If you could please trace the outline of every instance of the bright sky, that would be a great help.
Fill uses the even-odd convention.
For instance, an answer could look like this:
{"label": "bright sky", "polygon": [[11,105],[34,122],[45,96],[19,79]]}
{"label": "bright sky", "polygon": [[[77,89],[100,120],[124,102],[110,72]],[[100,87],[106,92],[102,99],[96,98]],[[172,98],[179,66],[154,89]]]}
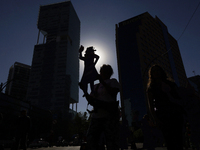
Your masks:
{"label": "bright sky", "polygon": [[[98,71],[100,66],[104,63],[109,64],[113,67],[114,71],[113,77],[118,79],[117,66],[115,48],[115,24],[145,12],[148,11],[153,17],[158,16],[161,20],[168,28],[169,33],[176,39],[179,38],[200,1],[200,0],[133,0],[71,0],[74,7],[81,22],[81,39],[80,44],[86,46],[84,47],[93,46],[97,49],[96,54],[100,55],[100,59],[96,66]],[[31,66],[34,46],[36,44],[38,31],[37,26],[37,19],[40,5],[43,5],[60,2],[64,0],[1,0],[0,3],[0,70],[1,68],[0,77],[0,82],[6,82],[9,70],[10,67],[17,61]],[[200,9],[199,7],[178,43],[187,75],[189,77],[194,75],[193,70],[196,75],[200,75],[200,71],[199,67],[200,63],[200,50],[199,52],[200,44]],[[87,102],[82,96],[82,92],[79,92],[79,98],[78,111],[86,111]],[[80,66],[80,77],[82,74],[83,64],[81,61]]]}

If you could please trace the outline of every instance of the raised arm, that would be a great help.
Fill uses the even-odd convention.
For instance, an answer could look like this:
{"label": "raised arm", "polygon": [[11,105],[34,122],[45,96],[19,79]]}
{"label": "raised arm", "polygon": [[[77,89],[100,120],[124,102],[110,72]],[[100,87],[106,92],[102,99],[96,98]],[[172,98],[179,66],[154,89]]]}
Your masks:
{"label": "raised arm", "polygon": [[84,49],[84,48],[81,44],[81,47],[79,49],[79,58],[80,60],[84,60],[84,56],[83,58],[82,53]]}
{"label": "raised arm", "polygon": [[94,60],[94,64],[95,66],[98,61],[99,59],[99,56],[95,54],[94,53],[95,62]]}

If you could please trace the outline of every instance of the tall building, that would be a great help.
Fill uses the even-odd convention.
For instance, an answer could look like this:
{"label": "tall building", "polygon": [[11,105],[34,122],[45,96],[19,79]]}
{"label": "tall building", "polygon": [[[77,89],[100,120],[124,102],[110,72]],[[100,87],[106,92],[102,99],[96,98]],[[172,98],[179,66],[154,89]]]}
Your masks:
{"label": "tall building", "polygon": [[32,61],[32,65],[29,83],[28,94],[27,99],[31,101],[32,104],[40,107],[41,108],[50,110],[55,116],[63,117],[67,117],[69,110],[69,103],[78,103],[78,94],[79,66],[78,51],[80,43],[80,21],[70,1],[64,1],[66,2],[57,3],[48,5],[40,6],[39,15],[37,24],[38,30],[39,28],[37,43],[34,48],[34,52]]}
{"label": "tall building", "polygon": [[193,83],[195,84],[195,89],[199,94],[200,96],[200,75],[194,75],[196,76],[189,77],[188,80]]}
{"label": "tall building", "polygon": [[116,46],[118,66],[119,76],[119,80],[121,84],[122,88],[121,96],[122,104],[125,108],[125,113],[130,124],[133,120],[132,121],[132,116],[135,112],[139,112],[139,118],[142,119],[143,115],[147,113],[146,90],[147,83],[148,77],[148,70],[151,65],[156,64],[161,65],[171,78],[173,78],[178,86],[185,86],[187,82],[187,79],[181,56],[178,45],[177,41],[172,37],[168,31],[167,27],[157,16],[154,18],[147,12],[144,13],[116,24]]}
{"label": "tall building", "polygon": [[26,96],[27,92],[29,79],[31,67],[28,65],[17,62],[15,62],[10,68],[8,77],[7,82],[5,93],[6,94],[18,99],[24,101],[26,100]]}

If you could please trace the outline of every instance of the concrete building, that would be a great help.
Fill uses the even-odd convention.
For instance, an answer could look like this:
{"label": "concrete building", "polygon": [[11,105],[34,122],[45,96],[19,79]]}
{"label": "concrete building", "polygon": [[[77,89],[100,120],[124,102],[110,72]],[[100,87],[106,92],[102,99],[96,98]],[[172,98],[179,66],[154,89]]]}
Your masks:
{"label": "concrete building", "polygon": [[196,92],[198,92],[200,96],[200,75],[196,75],[194,76],[188,78],[188,79],[192,86],[195,88]]}
{"label": "concrete building", "polygon": [[[177,41],[173,37],[168,31],[167,27],[157,16],[154,18],[147,12],[144,13],[116,24],[116,46],[118,66],[119,76],[119,80],[121,84],[122,88],[121,97],[123,107],[125,104],[125,113],[129,121],[129,124],[131,124],[134,113],[135,112],[139,111],[139,118],[142,119],[143,115],[147,113],[146,94],[146,89],[148,78],[148,68],[154,64],[160,64],[172,79],[173,78],[178,86],[186,86],[187,79],[184,67],[178,45]],[[131,112],[126,110],[126,104],[130,103],[125,101],[130,101],[131,105]]]}
{"label": "concrete building", "polygon": [[7,82],[5,93],[6,94],[11,96],[17,99],[24,101],[26,100],[26,96],[28,87],[29,78],[30,74],[31,66],[17,62],[15,62],[10,68],[8,77]]}
{"label": "concrete building", "polygon": [[20,111],[25,110],[27,111],[27,115],[30,116],[32,125],[31,130],[29,133],[29,140],[33,141],[32,140],[36,137],[40,137],[42,135],[48,135],[52,127],[53,127],[52,122],[52,114],[50,111],[41,109],[35,106],[31,106],[30,102],[20,100],[8,95],[4,93],[0,93],[0,115],[2,115],[4,121],[0,120],[1,129],[0,127],[0,144],[2,144],[6,147],[9,147],[13,145],[13,137],[15,137],[16,123],[16,121],[20,115]]}
{"label": "concrete building", "polygon": [[63,118],[67,117],[69,110],[69,105],[70,103],[74,104],[78,103],[78,94],[79,66],[78,51],[80,43],[80,21],[70,1],[64,1],[66,2],[57,3],[48,5],[40,6],[39,15],[37,25],[39,31],[38,36],[37,43],[34,48],[34,52],[32,61],[32,65],[29,83],[28,94],[27,99],[31,101],[32,105],[35,105],[45,109],[51,110],[55,115]]}

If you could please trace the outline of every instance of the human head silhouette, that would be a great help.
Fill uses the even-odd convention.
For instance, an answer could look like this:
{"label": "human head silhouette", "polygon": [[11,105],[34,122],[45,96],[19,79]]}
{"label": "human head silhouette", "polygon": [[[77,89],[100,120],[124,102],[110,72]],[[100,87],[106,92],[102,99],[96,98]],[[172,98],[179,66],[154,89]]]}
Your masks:
{"label": "human head silhouette", "polygon": [[91,47],[89,47],[87,48],[85,53],[88,54],[93,54],[94,52],[95,51],[96,51],[92,45]]}
{"label": "human head silhouette", "polygon": [[107,64],[103,64],[101,68],[100,69],[100,73],[101,77],[105,80],[105,79],[109,79],[112,75],[113,74],[113,70],[111,66]]}
{"label": "human head silhouette", "polygon": [[156,64],[157,65],[153,65],[149,70],[149,78],[153,80],[156,79],[166,80],[167,79],[167,75],[163,68],[160,66]]}

